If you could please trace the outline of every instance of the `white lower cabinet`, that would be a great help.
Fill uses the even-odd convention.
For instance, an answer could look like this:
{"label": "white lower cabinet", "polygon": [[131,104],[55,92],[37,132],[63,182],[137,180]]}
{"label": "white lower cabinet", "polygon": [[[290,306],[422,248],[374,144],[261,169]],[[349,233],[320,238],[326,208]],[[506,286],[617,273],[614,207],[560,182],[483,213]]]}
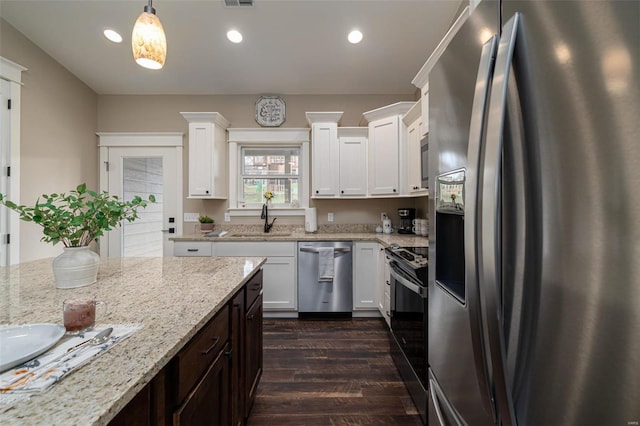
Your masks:
{"label": "white lower cabinet", "polygon": [[215,241],[213,245],[213,256],[245,256],[266,257],[267,260],[263,267],[263,306],[265,311],[297,311],[297,281],[296,242],[221,242]]}
{"label": "white lower cabinet", "polygon": [[174,241],[173,248],[173,255],[177,257],[207,257],[212,256],[212,242],[204,241]]}
{"label": "white lower cabinet", "polygon": [[[176,241],[174,245],[174,256],[235,256],[266,257],[267,260],[263,267],[263,305],[265,311],[297,312],[297,275],[296,242],[250,242],[230,241],[226,242],[186,241]],[[385,259],[383,246],[376,242],[354,242],[353,257],[353,304],[354,316],[371,316],[372,310],[376,317],[378,309],[388,323],[389,301],[389,287],[387,282],[389,278],[388,263]]]}
{"label": "white lower cabinet", "polygon": [[379,244],[378,259],[378,280],[377,284],[378,304],[378,308],[388,325],[390,326],[390,275],[389,258],[386,253],[383,246]]}
{"label": "white lower cabinet", "polygon": [[174,256],[217,256],[226,257],[233,256],[266,257],[267,261],[263,266],[263,306],[265,311],[297,311],[297,277],[296,242],[242,242],[232,241],[226,242],[186,241],[175,241],[174,246]]}
{"label": "white lower cabinet", "polygon": [[263,305],[265,310],[297,310],[297,290],[296,267],[296,261],[295,257],[268,257],[266,262],[263,267],[263,283],[264,290]]}
{"label": "white lower cabinet", "polygon": [[378,260],[379,244],[375,242],[354,242],[353,272],[353,284],[354,282],[353,295],[354,311],[361,310],[374,310],[378,308],[377,293],[376,289],[378,281],[378,267],[377,269]]}

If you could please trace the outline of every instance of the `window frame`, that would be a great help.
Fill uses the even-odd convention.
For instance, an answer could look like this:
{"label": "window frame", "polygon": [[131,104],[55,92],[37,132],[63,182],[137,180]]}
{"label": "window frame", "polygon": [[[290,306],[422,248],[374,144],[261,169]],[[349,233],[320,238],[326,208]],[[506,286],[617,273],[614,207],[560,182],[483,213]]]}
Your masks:
{"label": "window frame", "polygon": [[299,147],[299,158],[298,163],[299,171],[298,178],[299,204],[298,208],[274,205],[271,211],[273,215],[280,216],[304,216],[305,210],[309,205],[310,169],[310,128],[228,128],[229,160],[229,188],[228,211],[229,216],[252,216],[259,215],[262,206],[243,206],[241,202],[242,168],[242,148],[274,148]]}
{"label": "window frame", "polygon": [[[290,146],[283,145],[279,146],[265,145],[258,146],[241,144],[239,147],[239,160],[237,185],[238,203],[240,207],[257,209],[262,207],[264,200],[259,203],[248,203],[244,197],[244,179],[254,179],[258,180],[263,179],[296,179],[298,184],[298,197],[300,196],[301,178],[300,162],[301,156],[301,148],[296,146],[288,145]],[[247,149],[279,150],[297,150],[298,160],[298,174],[282,174],[278,175],[274,174],[259,175],[257,174],[253,175],[244,173],[244,151]],[[281,203],[272,203],[271,208],[286,208],[291,207]],[[282,155],[287,159],[284,152]]]}

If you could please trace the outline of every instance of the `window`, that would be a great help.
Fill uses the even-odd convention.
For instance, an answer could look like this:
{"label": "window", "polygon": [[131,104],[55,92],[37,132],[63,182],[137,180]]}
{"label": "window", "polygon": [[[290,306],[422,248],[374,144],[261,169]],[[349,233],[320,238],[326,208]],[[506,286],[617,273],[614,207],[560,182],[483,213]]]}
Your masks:
{"label": "window", "polygon": [[274,194],[272,201],[273,213],[278,216],[302,216],[309,203],[309,145],[310,128],[228,128],[229,154],[229,205],[228,212],[230,216],[240,216],[253,217],[259,214],[265,201],[264,195],[268,190]]}
{"label": "window", "polygon": [[299,195],[300,179],[299,168],[300,148],[287,147],[251,148],[241,148],[241,175],[239,181],[239,202],[244,203],[245,207],[259,207],[265,202],[264,195],[267,191],[273,192],[272,207],[290,207],[293,203],[299,205],[300,193]]}

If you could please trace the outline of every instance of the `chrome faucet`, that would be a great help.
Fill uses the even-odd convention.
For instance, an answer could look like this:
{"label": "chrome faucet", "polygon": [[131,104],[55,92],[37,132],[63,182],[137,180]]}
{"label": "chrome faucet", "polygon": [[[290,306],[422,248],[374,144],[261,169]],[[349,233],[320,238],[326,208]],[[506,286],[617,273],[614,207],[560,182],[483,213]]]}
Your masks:
{"label": "chrome faucet", "polygon": [[267,233],[270,231],[274,224],[277,218],[274,218],[272,222],[269,225],[268,214],[268,206],[265,204],[263,204],[261,216],[262,217],[260,218],[265,220],[264,227],[264,232]]}

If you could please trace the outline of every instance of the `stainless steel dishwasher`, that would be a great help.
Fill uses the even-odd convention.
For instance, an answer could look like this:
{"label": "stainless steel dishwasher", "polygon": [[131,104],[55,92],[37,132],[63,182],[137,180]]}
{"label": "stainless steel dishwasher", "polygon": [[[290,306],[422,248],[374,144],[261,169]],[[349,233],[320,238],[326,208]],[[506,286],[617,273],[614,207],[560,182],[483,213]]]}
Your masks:
{"label": "stainless steel dishwasher", "polygon": [[[350,316],[353,308],[352,271],[352,242],[336,242],[325,241],[321,242],[298,242],[298,304],[299,316],[307,316],[316,314],[339,315],[346,315]],[[329,276],[321,276],[329,254],[333,254],[333,261]]]}

